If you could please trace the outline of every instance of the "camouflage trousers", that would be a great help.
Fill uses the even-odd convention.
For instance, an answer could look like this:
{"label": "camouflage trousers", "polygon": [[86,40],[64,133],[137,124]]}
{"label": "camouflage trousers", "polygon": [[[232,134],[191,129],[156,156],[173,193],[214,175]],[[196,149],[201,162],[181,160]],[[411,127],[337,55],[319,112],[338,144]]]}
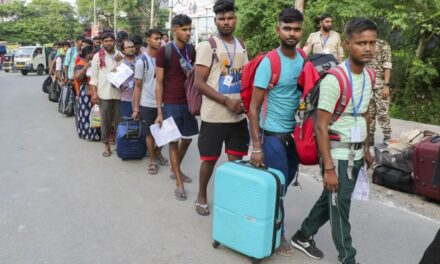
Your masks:
{"label": "camouflage trousers", "polygon": [[373,95],[370,102],[369,107],[370,119],[371,117],[370,132],[369,130],[370,135],[374,135],[376,128],[376,118],[383,131],[385,137],[390,137],[391,133],[390,117],[389,115],[390,95],[386,98],[382,98],[382,86],[376,85],[373,91]]}

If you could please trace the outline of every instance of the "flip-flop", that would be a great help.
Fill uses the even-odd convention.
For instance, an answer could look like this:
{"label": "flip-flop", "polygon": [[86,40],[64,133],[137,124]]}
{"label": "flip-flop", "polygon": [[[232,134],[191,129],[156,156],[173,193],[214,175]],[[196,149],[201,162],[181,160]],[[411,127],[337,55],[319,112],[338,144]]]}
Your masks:
{"label": "flip-flop", "polygon": [[112,153],[111,151],[104,151],[102,154],[103,157],[110,157]]}
{"label": "flip-flop", "polygon": [[182,190],[178,188],[176,188],[174,192],[175,194],[175,198],[180,201],[183,201],[187,199],[185,190],[183,188]]}
{"label": "flip-flop", "polygon": [[[181,174],[182,176],[182,181],[186,183],[191,183],[192,181],[192,179],[183,173]],[[171,179],[176,180],[176,176],[172,173],[170,176]]]}
{"label": "flip-flop", "polygon": [[157,158],[157,159],[160,165],[163,166],[170,166],[169,160],[164,157],[161,155]]}
{"label": "flip-flop", "polygon": [[209,209],[208,204],[202,204],[197,201],[195,201],[195,209],[198,214],[202,216],[208,216],[210,213]]}
{"label": "flip-flop", "polygon": [[158,172],[158,167],[157,163],[150,163],[148,167],[148,173],[151,175],[156,175]]}

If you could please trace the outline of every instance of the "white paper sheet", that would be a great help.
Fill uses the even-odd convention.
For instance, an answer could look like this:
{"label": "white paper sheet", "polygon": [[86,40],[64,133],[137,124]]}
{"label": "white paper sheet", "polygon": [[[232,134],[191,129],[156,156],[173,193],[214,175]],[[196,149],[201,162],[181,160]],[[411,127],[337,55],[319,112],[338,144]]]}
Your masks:
{"label": "white paper sheet", "polygon": [[165,119],[162,123],[162,127],[160,128],[158,124],[154,124],[150,126],[150,128],[152,135],[155,140],[156,144],[160,147],[181,138],[182,136],[173,118],[171,117],[167,119]]}
{"label": "white paper sheet", "polygon": [[369,185],[367,169],[367,165],[365,163],[364,166],[360,169],[356,183],[354,190],[352,194],[352,199],[364,201],[368,201],[369,197]]}
{"label": "white paper sheet", "polygon": [[134,74],[133,70],[128,66],[124,63],[121,63],[120,65],[116,67],[116,72],[110,72],[107,76],[107,80],[116,87],[119,88],[121,85],[123,83],[131,76]]}

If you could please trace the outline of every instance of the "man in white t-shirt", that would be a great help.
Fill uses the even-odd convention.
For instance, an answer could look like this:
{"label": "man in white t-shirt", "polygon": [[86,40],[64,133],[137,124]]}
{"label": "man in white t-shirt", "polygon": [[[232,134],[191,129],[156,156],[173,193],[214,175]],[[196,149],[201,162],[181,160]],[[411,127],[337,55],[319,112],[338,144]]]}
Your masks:
{"label": "man in white t-shirt", "polygon": [[161,153],[161,148],[156,148],[154,140],[150,130],[150,126],[155,123],[158,114],[157,110],[156,95],[156,57],[158,49],[161,47],[161,43],[162,33],[157,29],[149,29],[146,33],[146,39],[148,46],[147,52],[140,56],[135,67],[135,89],[133,95],[133,113],[132,118],[137,119],[142,118],[143,127],[146,132],[146,142],[148,151],[150,158],[150,162],[148,166],[148,173],[153,175],[158,173],[158,162],[162,165],[169,165],[168,160],[163,157]]}

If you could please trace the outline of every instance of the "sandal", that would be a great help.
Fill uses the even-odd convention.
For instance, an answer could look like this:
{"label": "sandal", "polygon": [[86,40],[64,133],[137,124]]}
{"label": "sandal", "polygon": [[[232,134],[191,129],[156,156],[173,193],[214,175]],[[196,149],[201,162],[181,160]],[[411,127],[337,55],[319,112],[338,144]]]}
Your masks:
{"label": "sandal", "polygon": [[105,150],[102,154],[103,157],[110,157],[112,153],[110,150]]}
{"label": "sandal", "polygon": [[157,163],[153,163],[153,162],[149,164],[148,169],[148,173],[151,175],[156,175],[158,172],[158,167]]}
{"label": "sandal", "polygon": [[176,188],[174,194],[175,192],[175,198],[180,201],[182,201],[186,200],[187,196],[186,198],[186,193],[184,189],[182,189]]}
{"label": "sandal", "polygon": [[[183,173],[181,173],[182,177],[182,181],[186,183],[191,183],[192,181],[192,179]],[[176,180],[176,177],[173,172],[170,176],[171,179]]]}
{"label": "sandal", "polygon": [[197,201],[195,201],[195,209],[198,214],[202,216],[208,216],[210,213],[209,208],[207,202],[206,204],[202,204]]}
{"label": "sandal", "polygon": [[276,252],[277,254],[282,256],[289,257],[293,255],[293,249],[290,245],[286,240],[285,238],[282,238],[280,242],[280,246],[277,248]]}
{"label": "sandal", "polygon": [[158,157],[158,161],[161,166],[170,166],[169,160],[164,157],[160,154]]}

